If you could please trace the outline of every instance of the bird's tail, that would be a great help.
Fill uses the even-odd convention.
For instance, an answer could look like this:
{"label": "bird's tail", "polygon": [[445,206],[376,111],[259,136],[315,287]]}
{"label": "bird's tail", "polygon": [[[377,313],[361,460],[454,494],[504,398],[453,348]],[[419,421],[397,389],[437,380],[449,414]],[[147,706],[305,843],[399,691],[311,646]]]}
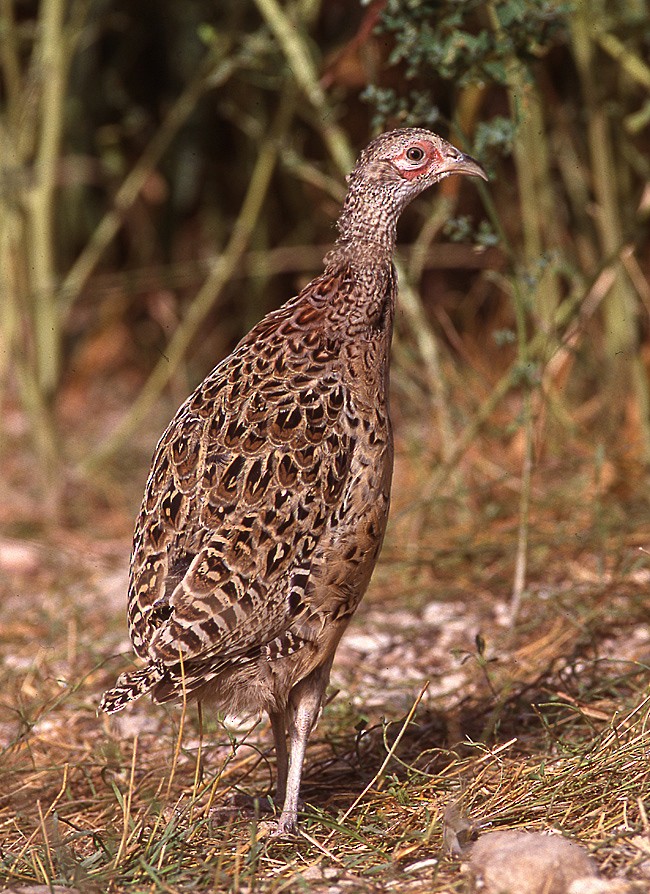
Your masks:
{"label": "bird's tail", "polygon": [[114,687],[103,694],[99,706],[99,710],[111,714],[122,710],[128,703],[137,699],[148,692],[159,682],[164,678],[164,672],[154,664],[150,664],[140,670],[123,673],[118,678]]}

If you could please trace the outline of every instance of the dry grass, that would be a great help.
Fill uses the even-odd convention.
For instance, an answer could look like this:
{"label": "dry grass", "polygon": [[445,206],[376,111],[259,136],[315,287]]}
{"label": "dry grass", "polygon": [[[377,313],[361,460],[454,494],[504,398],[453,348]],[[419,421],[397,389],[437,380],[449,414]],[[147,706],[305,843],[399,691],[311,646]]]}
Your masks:
{"label": "dry grass", "polygon": [[[529,545],[529,582],[516,630],[510,631],[507,608],[517,534],[517,480],[508,473],[509,455],[500,456],[501,473],[468,460],[463,473],[472,484],[472,502],[440,498],[432,507],[416,548],[408,546],[424,472],[416,427],[402,427],[390,534],[372,588],[340,649],[333,679],[335,693],[309,746],[304,787],[306,803],[300,838],[278,842],[265,835],[263,820],[275,769],[269,730],[263,725],[227,729],[206,713],[201,731],[195,707],[165,709],[142,702],[113,722],[95,715],[99,693],[130,660],[123,615],[130,515],[95,511],[102,527],[90,535],[62,529],[43,534],[26,527],[0,542],[0,561],[4,570],[0,724],[0,879],[3,885],[64,885],[79,891],[365,891],[462,892],[469,885],[456,860],[444,856],[443,813],[455,801],[476,821],[493,827],[559,831],[586,844],[606,875],[648,880],[650,869],[650,729],[650,628],[646,603],[650,574],[645,503],[595,485],[587,464],[540,463],[534,475]],[[242,793],[260,797],[257,808],[237,803]]]}

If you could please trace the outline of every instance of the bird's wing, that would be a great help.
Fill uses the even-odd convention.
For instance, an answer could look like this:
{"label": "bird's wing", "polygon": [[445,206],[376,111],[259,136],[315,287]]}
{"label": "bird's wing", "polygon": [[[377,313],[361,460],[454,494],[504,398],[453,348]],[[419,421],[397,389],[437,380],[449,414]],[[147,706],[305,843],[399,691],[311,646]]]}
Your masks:
{"label": "bird's wing", "polygon": [[312,556],[325,529],[333,524],[347,484],[356,438],[349,421],[351,400],[336,369],[337,346],[330,333],[315,325],[319,308],[308,303],[281,311],[259,324],[229,358],[217,367],[180,409],[157,448],[136,531],[131,568],[130,619],[136,653],[164,665],[259,654],[259,649],[293,626],[300,630],[300,617],[310,613],[304,599]]}

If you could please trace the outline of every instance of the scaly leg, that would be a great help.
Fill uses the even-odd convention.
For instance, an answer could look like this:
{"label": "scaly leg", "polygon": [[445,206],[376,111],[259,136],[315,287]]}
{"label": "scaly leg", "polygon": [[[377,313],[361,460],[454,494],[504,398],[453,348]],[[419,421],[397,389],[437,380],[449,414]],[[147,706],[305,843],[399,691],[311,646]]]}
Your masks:
{"label": "scaly leg", "polygon": [[273,800],[279,805],[284,802],[286,794],[287,775],[288,767],[288,757],[286,737],[286,712],[269,712],[269,716],[272,728],[276,753],[277,777],[276,793]]}
{"label": "scaly leg", "polygon": [[275,834],[282,835],[296,830],[298,804],[302,770],[308,738],[318,718],[324,691],[327,685],[333,656],[326,664],[314,670],[311,674],[294,686],[290,694],[287,712],[289,735],[289,756],[284,805],[280,816]]}

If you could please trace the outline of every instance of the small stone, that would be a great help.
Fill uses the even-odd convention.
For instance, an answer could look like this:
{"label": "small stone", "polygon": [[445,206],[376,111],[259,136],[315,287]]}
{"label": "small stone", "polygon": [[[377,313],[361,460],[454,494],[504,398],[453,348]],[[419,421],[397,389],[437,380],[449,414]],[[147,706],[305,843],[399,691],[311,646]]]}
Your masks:
{"label": "small stone", "polygon": [[584,894],[578,889],[574,890],[573,885],[577,880],[593,879],[597,876],[596,864],[583,847],[558,835],[510,830],[490,832],[482,835],[469,851],[469,866],[474,878],[474,890],[483,894]]}

